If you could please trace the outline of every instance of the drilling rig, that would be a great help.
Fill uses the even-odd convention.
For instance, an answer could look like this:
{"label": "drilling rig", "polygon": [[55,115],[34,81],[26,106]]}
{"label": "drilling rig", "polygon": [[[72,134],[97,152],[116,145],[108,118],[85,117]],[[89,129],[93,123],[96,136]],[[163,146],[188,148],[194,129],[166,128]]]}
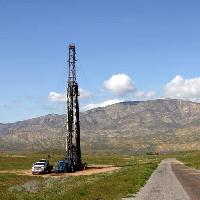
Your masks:
{"label": "drilling rig", "polygon": [[75,44],[71,44],[69,45],[68,66],[68,72],[67,93],[67,120],[66,141],[66,154],[65,158],[66,164],[66,171],[69,172],[73,172],[82,170],[86,168],[86,163],[82,163],[81,158],[80,136],[80,131],[79,110],[79,103],[78,99],[79,93],[78,84],[76,78],[76,56]]}

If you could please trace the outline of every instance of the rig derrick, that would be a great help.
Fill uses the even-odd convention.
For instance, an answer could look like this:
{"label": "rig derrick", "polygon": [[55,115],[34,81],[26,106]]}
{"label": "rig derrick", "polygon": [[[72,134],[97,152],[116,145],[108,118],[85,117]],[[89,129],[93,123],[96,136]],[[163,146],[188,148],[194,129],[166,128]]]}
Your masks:
{"label": "rig derrick", "polygon": [[67,121],[66,142],[66,156],[65,156],[67,172],[73,172],[82,170],[86,168],[86,164],[81,162],[81,157],[80,136],[80,131],[79,110],[79,103],[78,99],[79,93],[78,84],[76,78],[76,56],[75,44],[70,44],[69,47],[68,68],[68,72],[67,93]]}

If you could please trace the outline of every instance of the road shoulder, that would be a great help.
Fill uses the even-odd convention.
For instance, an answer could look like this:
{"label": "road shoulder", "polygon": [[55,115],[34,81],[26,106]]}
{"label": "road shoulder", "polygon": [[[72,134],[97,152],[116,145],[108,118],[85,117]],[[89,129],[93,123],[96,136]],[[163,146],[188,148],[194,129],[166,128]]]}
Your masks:
{"label": "road shoulder", "polygon": [[129,198],[124,198],[121,200],[190,200],[190,198],[187,193],[182,186],[173,172],[171,166],[172,163],[176,163],[179,162],[175,159],[166,159],[162,161],[158,167],[153,173],[149,179],[144,187],[137,193],[135,197]]}

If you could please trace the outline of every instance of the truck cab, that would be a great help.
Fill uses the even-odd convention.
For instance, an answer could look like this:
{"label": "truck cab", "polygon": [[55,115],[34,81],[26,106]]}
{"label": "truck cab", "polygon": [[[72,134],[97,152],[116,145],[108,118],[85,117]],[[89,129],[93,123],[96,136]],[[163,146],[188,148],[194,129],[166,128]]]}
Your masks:
{"label": "truck cab", "polygon": [[55,168],[55,172],[58,173],[62,173],[67,172],[68,162],[65,160],[59,160],[57,163],[56,167]]}
{"label": "truck cab", "polygon": [[45,159],[40,159],[40,160],[34,163],[33,164],[32,168],[32,172],[33,176],[35,174],[42,174],[51,173],[52,166],[50,166],[49,161]]}

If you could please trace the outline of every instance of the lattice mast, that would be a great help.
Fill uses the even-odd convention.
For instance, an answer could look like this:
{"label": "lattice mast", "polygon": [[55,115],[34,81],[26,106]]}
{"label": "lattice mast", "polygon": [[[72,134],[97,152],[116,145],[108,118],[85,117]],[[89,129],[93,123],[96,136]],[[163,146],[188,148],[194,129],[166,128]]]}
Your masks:
{"label": "lattice mast", "polygon": [[66,151],[66,159],[69,164],[71,168],[72,172],[78,170],[82,170],[83,166],[81,159],[80,137],[80,132],[79,111],[79,105],[78,98],[79,94],[78,85],[76,78],[76,60],[75,53],[76,55],[75,45],[70,43],[69,48],[68,68],[68,72],[67,93],[67,130]]}

